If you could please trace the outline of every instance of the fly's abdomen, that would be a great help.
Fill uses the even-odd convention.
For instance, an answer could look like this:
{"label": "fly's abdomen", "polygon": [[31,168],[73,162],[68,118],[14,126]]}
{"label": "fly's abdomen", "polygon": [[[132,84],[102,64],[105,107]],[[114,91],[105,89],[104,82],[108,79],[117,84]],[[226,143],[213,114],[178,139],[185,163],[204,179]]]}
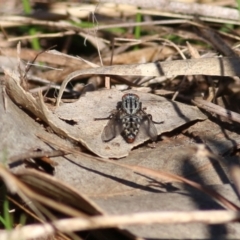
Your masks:
{"label": "fly's abdomen", "polygon": [[139,131],[140,126],[141,122],[141,119],[137,116],[125,116],[122,120],[122,127],[123,125],[122,135],[126,141],[126,142],[131,143],[133,143]]}

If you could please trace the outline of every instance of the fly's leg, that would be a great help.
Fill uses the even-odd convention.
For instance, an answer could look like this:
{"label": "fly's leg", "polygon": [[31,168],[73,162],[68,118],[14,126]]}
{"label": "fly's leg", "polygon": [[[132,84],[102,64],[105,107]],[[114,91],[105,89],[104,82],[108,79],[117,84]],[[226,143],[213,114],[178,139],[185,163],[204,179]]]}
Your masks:
{"label": "fly's leg", "polygon": [[94,121],[103,120],[110,120],[114,118],[116,114],[112,113],[114,114],[109,115],[108,117],[100,118],[94,118]]}
{"label": "fly's leg", "polygon": [[94,121],[103,120],[108,120],[113,118],[113,116],[111,114],[110,116],[103,118],[94,118]]}
{"label": "fly's leg", "polygon": [[147,116],[149,119],[151,121],[155,124],[161,124],[165,122],[163,121],[157,122],[152,119],[152,115],[151,114],[147,114]]}
{"label": "fly's leg", "polygon": [[102,120],[106,120],[117,119],[119,116],[119,110],[114,110],[110,112],[112,113],[107,117],[101,118],[94,118],[94,121]]}
{"label": "fly's leg", "polygon": [[116,106],[117,111],[118,110],[121,110],[122,108],[122,103],[123,102],[119,101]]}
{"label": "fly's leg", "polygon": [[157,122],[152,119],[152,115],[150,114],[148,114],[145,112],[146,108],[146,107],[142,109],[142,111],[144,114],[143,120],[144,119],[145,120],[149,120],[155,124],[161,124],[165,122],[163,121]]}

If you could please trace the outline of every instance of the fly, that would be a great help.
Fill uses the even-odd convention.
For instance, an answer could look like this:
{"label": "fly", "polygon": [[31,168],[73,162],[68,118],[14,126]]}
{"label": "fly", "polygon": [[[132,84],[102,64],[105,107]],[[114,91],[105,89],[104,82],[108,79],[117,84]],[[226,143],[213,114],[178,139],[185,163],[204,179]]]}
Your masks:
{"label": "fly", "polygon": [[152,141],[155,141],[158,135],[157,130],[154,124],[160,124],[164,122],[156,122],[152,120],[152,115],[145,112],[145,108],[142,108],[142,102],[139,101],[139,96],[135,94],[129,93],[122,96],[122,101],[118,102],[115,110],[113,110],[111,115],[105,118],[95,118],[95,120],[105,120],[109,119],[109,120],[103,131],[101,138],[105,142],[111,141],[113,139],[119,134],[121,134],[127,143],[133,143],[139,131],[140,127],[144,124],[147,131],[147,133],[150,137]]}

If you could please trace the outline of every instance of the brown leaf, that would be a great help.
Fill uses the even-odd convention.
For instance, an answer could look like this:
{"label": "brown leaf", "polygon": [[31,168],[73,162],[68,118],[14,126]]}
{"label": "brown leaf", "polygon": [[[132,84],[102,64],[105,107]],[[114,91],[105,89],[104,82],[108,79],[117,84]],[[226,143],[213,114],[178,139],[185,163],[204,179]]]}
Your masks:
{"label": "brown leaf", "polygon": [[[108,143],[101,142],[101,134],[106,123],[106,121],[94,121],[94,118],[105,117],[109,116],[111,111],[115,109],[117,102],[121,100],[123,93],[116,90],[97,91],[88,93],[84,96],[74,103],[65,104],[59,107],[54,111],[47,108],[40,94],[39,98],[35,98],[24,90],[19,84],[19,79],[17,74],[5,69],[5,73],[8,80],[6,85],[9,94],[14,100],[50,125],[55,132],[61,135],[66,136],[81,143],[90,150],[99,156],[107,158],[119,158],[128,155],[131,149],[149,139],[147,135],[142,132],[139,133],[136,140],[133,144],[127,144],[120,135]],[[137,93],[143,103],[143,107],[147,108],[147,113],[152,115],[155,121],[164,121],[164,123],[156,126],[159,135],[165,132],[169,132],[186,123],[198,119],[204,119],[207,117],[199,111],[196,107],[192,107],[181,103],[170,101],[165,98],[146,93]]]}

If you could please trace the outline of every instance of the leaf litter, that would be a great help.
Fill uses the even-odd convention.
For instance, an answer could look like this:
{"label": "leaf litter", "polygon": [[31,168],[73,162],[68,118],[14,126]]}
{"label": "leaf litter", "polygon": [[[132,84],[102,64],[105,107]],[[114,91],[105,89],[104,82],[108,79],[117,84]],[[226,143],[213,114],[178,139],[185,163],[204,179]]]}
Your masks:
{"label": "leaf litter", "polygon": [[[102,141],[101,136],[103,129],[106,124],[106,121],[95,121],[94,118],[102,117],[106,117],[110,115],[112,110],[116,109],[117,102],[121,100],[123,93],[115,89],[108,90],[96,91],[87,93],[77,101],[73,103],[65,103],[55,109],[48,109],[46,105],[41,101],[35,100],[27,93],[21,87],[19,83],[19,79],[17,75],[6,70],[8,77],[7,85],[9,94],[20,104],[27,106],[28,109],[48,123],[57,132],[76,141],[80,142],[87,148],[97,155],[106,158],[120,158],[128,155],[128,154],[132,148],[139,145],[150,138],[142,131],[138,134],[136,141],[132,144],[127,144],[121,136],[118,136],[107,144]],[[152,115],[155,121],[163,121],[164,123],[156,126],[159,135],[165,132],[171,131],[182,125],[192,121],[206,119],[206,116],[199,110],[195,107],[176,102],[170,101],[165,98],[146,93],[134,92],[140,96],[140,100],[147,109],[147,113]],[[16,92],[11,92],[11,90]],[[131,92],[135,91],[127,91]]]}
{"label": "leaf litter", "polygon": [[[101,55],[100,62],[96,57],[90,65],[88,60],[83,60],[55,51],[49,51],[38,56],[39,61],[47,62],[53,70],[33,71],[28,73],[28,82],[23,89],[23,67],[19,65],[20,58],[30,61],[37,55],[37,51],[24,49],[16,54],[12,49],[3,49],[2,54],[11,57],[10,62],[17,62],[13,66],[4,64],[5,58],[1,59],[5,76],[0,119],[5,125],[0,127],[0,137],[5,140],[0,145],[3,154],[2,163],[6,163],[14,174],[1,169],[1,176],[9,190],[18,194],[24,202],[9,196],[10,200],[27,213],[29,208],[40,222],[47,218],[54,225],[34,225],[44,237],[44,227],[52,234],[59,234],[64,238],[78,239],[79,234],[71,235],[61,234],[57,229],[64,232],[113,226],[113,233],[107,229],[108,239],[116,239],[118,232],[123,237],[121,230],[114,228],[121,223],[136,236],[151,238],[206,238],[213,237],[236,238],[239,234],[239,223],[231,222],[238,220],[239,200],[232,187],[231,178],[235,185],[239,186],[237,174],[239,170],[235,165],[239,165],[239,135],[238,124],[240,120],[239,109],[238,104],[239,67],[238,48],[232,47],[239,38],[235,32],[224,31],[220,23],[232,23],[237,31],[238,10],[205,4],[181,3],[159,0],[157,3],[140,1],[131,7],[125,6],[123,13],[128,17],[135,16],[137,10],[143,14],[161,16],[163,8],[158,12],[159,6],[165,6],[165,14],[169,19],[153,20],[145,19],[141,22],[129,22],[124,19],[123,27],[140,26],[145,29],[148,24],[157,34],[153,36],[143,36],[138,39],[119,35],[111,43],[102,30],[111,27],[121,27],[121,23],[105,24],[85,30],[66,21],[47,21],[31,18],[12,16],[0,18],[1,26],[7,28],[12,25],[39,24],[47,28],[51,26],[62,31],[57,33],[37,34],[39,38],[72,36],[77,32],[93,45]],[[154,149],[148,146],[149,137],[141,130],[134,144],[127,144],[120,135],[108,143],[101,142],[101,134],[108,121],[94,121],[94,118],[108,117],[125,92],[137,93],[148,114],[156,121],[164,121],[162,125],[155,124],[159,136]],[[33,161],[38,171],[47,172],[38,161],[39,156],[51,163],[55,163],[53,177],[23,168],[33,166]],[[99,11],[107,16],[123,16],[119,7],[99,4]],[[70,8],[64,2],[57,6],[54,2],[51,7],[61,8],[65,18],[70,13],[71,17],[80,18],[79,12],[76,7]],[[57,218],[73,216],[78,217],[79,210],[83,212],[91,207],[101,216],[88,216],[54,221],[52,214]],[[103,82],[99,76],[110,77],[116,89],[101,90]],[[62,83],[56,105],[50,90],[58,88],[57,84],[47,85],[51,82]],[[168,34],[192,43],[178,44],[169,40]],[[34,36],[19,36],[2,41],[8,44],[20,39],[30,39]],[[31,225],[19,229],[26,233],[26,239],[31,238]],[[22,157],[29,165],[13,166]],[[122,64],[117,66],[97,67],[110,62]],[[210,44],[210,48],[191,41],[191,39]],[[84,94],[88,89],[85,78],[95,91]],[[200,210],[219,209],[232,209],[230,210],[205,212]],[[187,20],[181,7],[186,7],[188,18],[194,20]],[[194,9],[197,5],[198,11],[199,20],[194,15]],[[14,107],[6,92],[20,108]],[[116,216],[105,216],[99,205],[106,212]],[[97,31],[102,33],[101,38],[91,33]],[[193,104],[206,111],[204,113],[189,104]],[[114,49],[114,61],[110,55],[111,49]],[[186,220],[192,224],[178,225]],[[14,229],[15,239],[19,236],[16,228]],[[208,223],[223,223],[213,227]],[[145,76],[149,79],[135,79],[140,76]],[[176,223],[164,226],[164,219],[169,223]],[[162,211],[171,211],[167,217]],[[203,223],[194,223],[194,217]],[[145,226],[129,227],[141,223]],[[71,229],[67,227],[72,223],[76,224]],[[154,10],[144,9],[154,5]],[[66,95],[70,96],[70,101],[65,101]],[[24,207],[27,202],[33,202],[28,207]],[[93,236],[101,240],[101,234]],[[203,24],[206,19],[210,21],[207,25]],[[58,180],[68,183],[73,189]],[[38,83],[45,85],[37,89]],[[141,48],[132,51],[133,46]],[[118,160],[108,160],[102,158],[113,158]],[[163,218],[173,216],[169,221]],[[11,117],[21,118],[12,121]],[[87,199],[84,195],[90,196],[92,200]],[[198,33],[191,30],[192,25]],[[105,86],[110,86],[106,79]],[[210,7],[212,14],[207,13]],[[115,214],[126,214],[121,217]],[[214,23],[214,31],[210,26]],[[74,87],[70,88],[70,80]],[[162,94],[165,98],[155,95]],[[72,79],[77,77],[77,83]],[[44,96],[39,91],[44,90]],[[151,215],[152,221],[147,221]],[[217,49],[216,53],[211,47]]]}

